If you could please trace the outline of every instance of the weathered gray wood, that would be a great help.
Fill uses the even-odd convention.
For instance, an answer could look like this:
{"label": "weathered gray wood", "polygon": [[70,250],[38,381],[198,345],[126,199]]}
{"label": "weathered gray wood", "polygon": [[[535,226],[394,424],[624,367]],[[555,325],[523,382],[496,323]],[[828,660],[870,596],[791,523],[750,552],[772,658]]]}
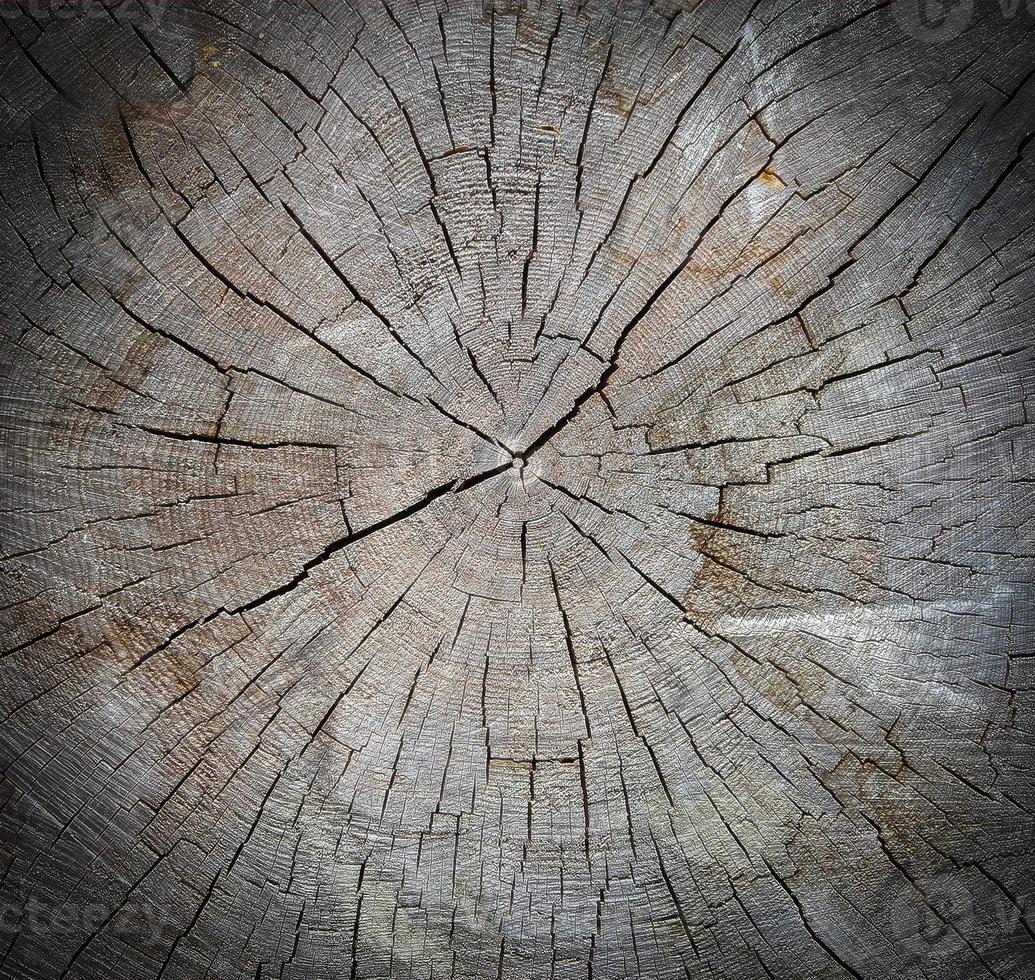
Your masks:
{"label": "weathered gray wood", "polygon": [[789,978],[1032,977],[1032,741],[1030,415],[1035,97],[1033,19],[1023,5],[965,7],[928,31],[911,3],[436,3],[92,4],[72,18],[14,2],[3,7],[4,611],[0,737],[3,839],[0,974],[4,977]]}

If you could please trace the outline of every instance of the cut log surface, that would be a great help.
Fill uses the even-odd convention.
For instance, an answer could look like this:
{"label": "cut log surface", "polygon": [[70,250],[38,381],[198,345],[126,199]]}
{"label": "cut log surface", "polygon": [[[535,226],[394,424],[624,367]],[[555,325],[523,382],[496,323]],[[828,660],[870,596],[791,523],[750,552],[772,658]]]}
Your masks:
{"label": "cut log surface", "polygon": [[1033,978],[1033,849],[1031,325],[1035,312],[1035,20],[1024,5],[962,4],[933,26],[908,2],[417,2],[83,3],[72,8],[3,4],[1,213],[4,336],[3,655],[0,664],[0,976],[7,978],[586,978]]}

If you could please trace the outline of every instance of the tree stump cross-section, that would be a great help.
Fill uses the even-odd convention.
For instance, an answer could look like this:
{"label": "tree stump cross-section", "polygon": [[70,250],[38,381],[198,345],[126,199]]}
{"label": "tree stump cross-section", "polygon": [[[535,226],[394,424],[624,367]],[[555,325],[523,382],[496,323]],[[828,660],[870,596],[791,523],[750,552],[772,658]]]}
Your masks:
{"label": "tree stump cross-section", "polygon": [[694,979],[1033,978],[1031,325],[1035,310],[1035,20],[1028,4],[884,2],[340,0],[11,2],[2,4],[0,228],[3,245],[3,653],[0,659],[0,978],[281,978],[690,978]]}

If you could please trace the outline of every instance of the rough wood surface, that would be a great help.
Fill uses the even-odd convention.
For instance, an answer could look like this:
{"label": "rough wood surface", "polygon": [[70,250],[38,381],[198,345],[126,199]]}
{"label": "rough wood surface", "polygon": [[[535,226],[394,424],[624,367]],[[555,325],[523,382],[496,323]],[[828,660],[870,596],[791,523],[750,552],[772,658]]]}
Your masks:
{"label": "rough wood surface", "polygon": [[1035,28],[1023,4],[972,6],[930,29],[909,3],[448,2],[84,3],[72,9],[8,2],[2,7],[4,466],[0,976],[14,978],[843,978],[1032,978],[1032,890],[1031,324],[1035,311]]}

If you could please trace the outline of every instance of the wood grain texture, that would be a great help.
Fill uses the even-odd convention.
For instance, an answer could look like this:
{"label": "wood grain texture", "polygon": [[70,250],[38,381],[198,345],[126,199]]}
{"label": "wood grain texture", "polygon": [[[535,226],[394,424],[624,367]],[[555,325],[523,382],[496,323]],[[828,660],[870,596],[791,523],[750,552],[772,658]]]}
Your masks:
{"label": "wood grain texture", "polygon": [[1023,5],[981,5],[939,33],[919,30],[908,3],[415,1],[87,3],[71,11],[5,2],[2,40],[3,650],[0,666],[0,976],[7,978],[761,978],[1033,978],[1031,336],[1035,305],[1035,22]]}

